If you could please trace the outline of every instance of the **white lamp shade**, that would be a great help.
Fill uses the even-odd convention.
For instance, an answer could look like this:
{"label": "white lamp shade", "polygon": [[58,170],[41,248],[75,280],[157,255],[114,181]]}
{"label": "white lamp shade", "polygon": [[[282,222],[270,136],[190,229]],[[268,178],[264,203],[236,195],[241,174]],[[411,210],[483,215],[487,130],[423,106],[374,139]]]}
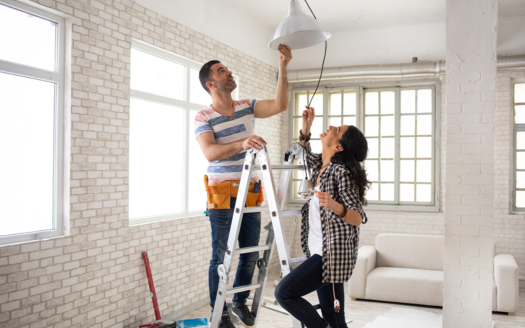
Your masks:
{"label": "white lamp shade", "polygon": [[329,39],[331,35],[316,19],[305,14],[297,0],[290,0],[288,7],[288,15],[278,26],[271,40],[268,45],[271,49],[277,50],[280,44],[284,44],[290,47],[292,50],[310,47],[323,42]]}

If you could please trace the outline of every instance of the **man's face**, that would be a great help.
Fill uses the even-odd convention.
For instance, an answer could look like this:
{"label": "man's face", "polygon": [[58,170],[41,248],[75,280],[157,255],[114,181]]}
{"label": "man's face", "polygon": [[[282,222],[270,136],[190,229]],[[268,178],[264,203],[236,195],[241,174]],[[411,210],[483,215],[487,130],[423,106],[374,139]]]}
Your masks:
{"label": "man's face", "polygon": [[209,83],[211,82],[219,91],[226,92],[232,92],[237,86],[237,85],[233,78],[232,73],[228,68],[221,63],[217,63],[212,65],[211,69],[212,73],[212,79]]}

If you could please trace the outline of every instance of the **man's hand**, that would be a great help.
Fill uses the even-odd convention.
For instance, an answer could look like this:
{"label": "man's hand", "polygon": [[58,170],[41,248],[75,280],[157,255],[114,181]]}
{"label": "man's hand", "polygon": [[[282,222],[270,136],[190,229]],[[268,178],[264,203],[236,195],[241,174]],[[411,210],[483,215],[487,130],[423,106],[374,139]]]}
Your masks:
{"label": "man's hand", "polygon": [[285,70],[286,70],[287,66],[292,58],[291,48],[286,45],[282,44],[280,44],[278,50],[280,54],[279,61],[279,68]]}
{"label": "man's hand", "polygon": [[306,125],[306,119],[308,119],[308,133],[311,133],[311,127],[313,123],[313,121],[315,117],[315,110],[313,107],[309,107],[305,106],[307,109],[303,111],[302,116],[302,132],[306,137],[306,130],[307,126]]}
{"label": "man's hand", "polygon": [[261,149],[267,144],[265,140],[262,138],[256,135],[252,135],[252,136],[246,139],[242,142],[242,146],[243,150],[248,150],[246,149],[252,148],[256,150],[260,150]]}

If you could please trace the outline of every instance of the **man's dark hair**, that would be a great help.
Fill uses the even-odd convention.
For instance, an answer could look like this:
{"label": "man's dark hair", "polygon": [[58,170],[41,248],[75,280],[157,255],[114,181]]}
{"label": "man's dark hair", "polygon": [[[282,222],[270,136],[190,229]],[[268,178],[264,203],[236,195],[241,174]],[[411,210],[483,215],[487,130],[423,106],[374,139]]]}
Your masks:
{"label": "man's dark hair", "polygon": [[211,71],[211,67],[215,64],[220,63],[220,61],[216,60],[211,60],[202,66],[200,70],[199,75],[200,82],[203,88],[210,94],[210,91],[206,84],[209,80],[213,80],[214,79],[210,79]]}

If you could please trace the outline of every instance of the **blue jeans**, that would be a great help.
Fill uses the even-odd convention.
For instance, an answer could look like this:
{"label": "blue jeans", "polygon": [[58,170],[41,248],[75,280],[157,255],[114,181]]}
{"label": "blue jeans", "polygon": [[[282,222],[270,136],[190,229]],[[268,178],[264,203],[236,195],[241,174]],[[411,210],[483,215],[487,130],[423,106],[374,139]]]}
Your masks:
{"label": "blue jeans", "polygon": [[[280,305],[298,320],[309,328],[326,328],[328,323],[332,327],[347,328],[344,316],[344,283],[335,283],[335,294],[340,303],[340,312],[336,313],[334,309],[334,300],[331,283],[322,283],[322,257],[316,254],[312,256],[286,276],[282,280],[275,289],[275,296]],[[317,291],[323,317],[320,316],[312,304],[301,297],[315,291]]]}
{"label": "blue jeans", "polygon": [[[212,257],[210,261],[209,272],[209,283],[210,305],[213,311],[218,290],[219,281],[219,277],[217,269],[219,265],[223,263],[225,254],[236,201],[236,197],[231,197],[230,209],[215,209],[209,210],[209,218],[211,226],[212,248]],[[245,213],[243,216],[238,241],[239,247],[244,247],[257,246],[259,243],[261,227],[261,213]],[[240,254],[239,261],[233,286],[236,287],[251,284],[254,271],[257,262],[259,258],[259,252]],[[246,291],[234,294],[233,301],[244,304],[251,291]],[[226,303],[223,310],[227,310]]]}

